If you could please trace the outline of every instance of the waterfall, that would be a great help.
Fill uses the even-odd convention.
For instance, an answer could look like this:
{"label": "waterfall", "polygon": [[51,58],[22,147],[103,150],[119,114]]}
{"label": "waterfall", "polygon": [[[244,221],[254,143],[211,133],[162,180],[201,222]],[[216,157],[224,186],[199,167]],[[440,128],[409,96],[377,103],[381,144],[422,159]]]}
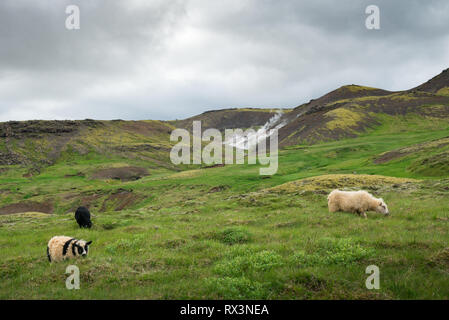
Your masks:
{"label": "waterfall", "polygon": [[[247,150],[254,145],[262,141],[270,136],[270,130],[276,129],[277,130],[281,128],[286,125],[286,121],[280,121],[283,114],[282,110],[278,110],[276,114],[269,119],[264,125],[255,132],[254,130],[248,130],[251,132],[240,134],[235,134],[230,138],[224,142],[224,144],[232,146],[236,148],[241,149]],[[251,145],[250,146],[249,142],[256,142]]]}

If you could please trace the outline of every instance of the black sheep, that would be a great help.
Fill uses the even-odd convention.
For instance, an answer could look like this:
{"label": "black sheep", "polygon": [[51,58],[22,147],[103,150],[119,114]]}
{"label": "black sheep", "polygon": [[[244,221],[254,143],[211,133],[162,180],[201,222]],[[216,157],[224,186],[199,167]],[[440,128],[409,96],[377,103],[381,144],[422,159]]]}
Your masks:
{"label": "black sheep", "polygon": [[84,227],[87,228],[91,228],[92,224],[91,220],[90,219],[90,214],[89,210],[85,207],[80,207],[76,210],[75,214],[75,218],[80,228]]}

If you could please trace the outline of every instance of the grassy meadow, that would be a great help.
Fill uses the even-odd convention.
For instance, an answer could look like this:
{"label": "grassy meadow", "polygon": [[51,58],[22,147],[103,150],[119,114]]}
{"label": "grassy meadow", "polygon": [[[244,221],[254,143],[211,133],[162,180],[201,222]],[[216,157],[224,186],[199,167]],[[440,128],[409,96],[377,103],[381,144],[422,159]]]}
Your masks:
{"label": "grassy meadow", "polygon": [[[22,176],[28,170],[19,166],[9,167],[0,173],[0,204],[4,206],[21,201],[53,201],[54,214],[30,212],[17,214],[0,215],[0,299],[449,299],[449,145],[430,143],[449,136],[448,122],[423,121],[413,118],[392,122],[386,114],[381,125],[356,138],[310,145],[301,145],[287,148],[279,152],[279,169],[274,176],[259,176],[259,165],[234,165],[212,168],[191,167],[179,172],[161,167],[152,167],[148,176],[135,181],[128,181],[91,179],[90,173],[99,168],[130,165],[146,167],[145,161],[90,153],[82,156],[72,150],[66,150],[60,160],[29,179]],[[367,220],[350,213],[327,213],[327,194],[336,187],[349,190],[362,188],[385,200],[391,213],[388,217],[369,211]],[[56,235],[64,235],[93,241],[87,258],[50,264],[45,256],[48,239]],[[91,230],[79,229],[73,217],[73,208],[90,198],[94,226]],[[365,287],[366,269],[370,264],[380,267],[380,290],[369,290]],[[80,290],[67,290],[65,269],[72,263],[80,268]],[[412,152],[382,163],[375,161],[382,153],[418,145]],[[122,201],[122,209],[117,210],[117,202]]]}

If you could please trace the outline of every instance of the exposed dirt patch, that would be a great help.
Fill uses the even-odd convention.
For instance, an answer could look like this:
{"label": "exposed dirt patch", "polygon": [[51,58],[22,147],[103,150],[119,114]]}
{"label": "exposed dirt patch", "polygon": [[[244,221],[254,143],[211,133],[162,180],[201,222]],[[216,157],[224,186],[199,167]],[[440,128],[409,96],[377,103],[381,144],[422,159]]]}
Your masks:
{"label": "exposed dirt patch", "polygon": [[10,214],[30,212],[39,212],[43,213],[52,214],[53,212],[53,207],[52,203],[48,202],[41,203],[35,202],[20,202],[22,203],[11,204],[0,208],[0,215],[5,215]]}
{"label": "exposed dirt patch", "polygon": [[211,165],[202,167],[204,169],[214,168],[219,167],[223,167],[226,165],[224,164],[213,164],[215,165]]}
{"label": "exposed dirt patch", "polygon": [[125,181],[130,181],[137,180],[145,176],[149,175],[147,169],[139,167],[131,166],[126,167],[112,168],[102,169],[97,171],[93,173],[91,177],[94,179],[115,179]]}
{"label": "exposed dirt patch", "polygon": [[104,211],[108,210],[108,207],[112,207],[116,211],[120,211],[133,205],[141,199],[138,195],[135,194],[131,191],[122,189],[118,189],[117,191],[113,193],[104,201],[100,211]]}
{"label": "exposed dirt patch", "polygon": [[64,212],[69,213],[74,212],[79,206],[83,206],[91,210],[91,213],[95,213],[109,211],[120,211],[131,207],[140,201],[144,199],[144,195],[134,193],[133,191],[120,188],[110,193],[106,193],[100,189],[93,192],[85,193],[81,194],[77,193],[70,193],[66,194],[61,198],[65,203],[70,202],[70,207]]}
{"label": "exposed dirt patch", "polygon": [[230,187],[225,185],[219,185],[221,186],[216,186],[211,188],[209,191],[209,193],[212,193],[224,191],[226,189]]}
{"label": "exposed dirt patch", "polygon": [[95,202],[103,196],[103,194],[90,194],[92,195],[87,195],[82,197],[81,199],[80,206],[83,206],[89,209],[91,209],[90,208],[94,202]]}
{"label": "exposed dirt patch", "polygon": [[374,163],[376,164],[380,164],[385,163],[394,159],[396,159],[407,155],[411,153],[412,152],[403,152],[396,150],[398,151],[394,150],[396,151],[392,151],[381,154],[378,158],[374,159]]}
{"label": "exposed dirt patch", "polygon": [[67,177],[84,177],[85,175],[84,173],[80,172],[79,172],[75,174],[67,174],[63,177],[69,178]]}
{"label": "exposed dirt patch", "polygon": [[94,210],[99,207],[101,203],[99,200],[105,195],[102,193],[85,194],[81,195],[78,193],[69,193],[71,194],[66,194],[61,198],[65,201],[63,202],[67,202],[69,201],[72,203],[70,209],[67,210],[66,213],[75,212],[76,210],[79,206],[83,206],[89,209],[90,210]]}

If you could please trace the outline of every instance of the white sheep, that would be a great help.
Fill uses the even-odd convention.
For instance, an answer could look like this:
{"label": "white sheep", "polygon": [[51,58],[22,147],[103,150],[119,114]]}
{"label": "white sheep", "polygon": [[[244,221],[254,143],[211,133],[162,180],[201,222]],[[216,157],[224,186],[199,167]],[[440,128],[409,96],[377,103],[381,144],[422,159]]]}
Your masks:
{"label": "white sheep", "polygon": [[366,211],[375,211],[379,213],[383,213],[385,215],[389,215],[388,207],[385,203],[382,198],[378,199],[373,196],[369,193],[365,191],[361,190],[357,191],[341,191],[337,189],[332,191],[328,196],[328,204],[329,212],[335,212],[340,211],[357,213],[367,219]]}
{"label": "white sheep", "polygon": [[50,262],[55,261],[61,261],[68,258],[72,258],[80,256],[86,257],[88,252],[88,246],[93,242],[91,241],[87,242],[83,240],[77,240],[77,239],[65,236],[54,236],[49,240],[47,248],[47,256]]}

